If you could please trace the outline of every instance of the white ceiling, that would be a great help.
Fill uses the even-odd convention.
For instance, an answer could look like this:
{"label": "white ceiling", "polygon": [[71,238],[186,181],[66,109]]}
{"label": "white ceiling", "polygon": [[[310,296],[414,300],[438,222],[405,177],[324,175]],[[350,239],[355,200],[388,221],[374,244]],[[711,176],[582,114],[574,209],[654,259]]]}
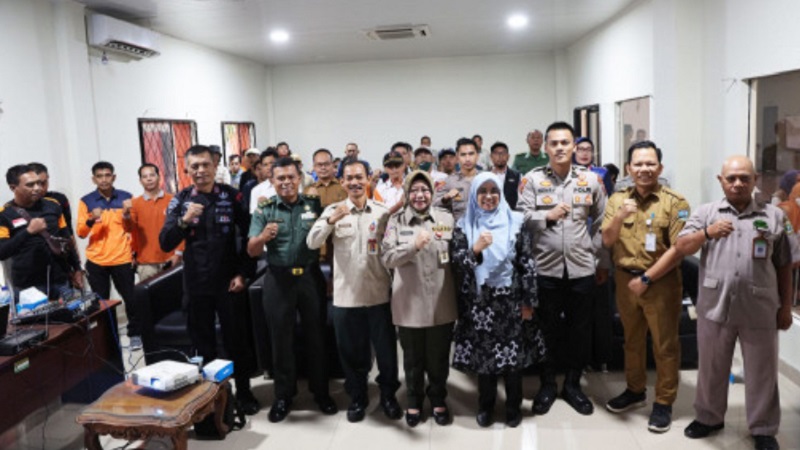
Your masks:
{"label": "white ceiling", "polygon": [[[374,60],[540,52],[564,48],[614,16],[638,0],[316,0],[76,0],[93,10],[138,23],[165,34],[272,65],[346,62]],[[364,36],[364,30],[380,26],[399,24],[428,24],[431,32],[431,37],[396,41],[373,41]],[[506,27],[506,19],[513,13],[526,14],[530,20],[526,29],[514,31]],[[290,42],[277,46],[269,40],[269,32],[280,27],[290,34]]]}

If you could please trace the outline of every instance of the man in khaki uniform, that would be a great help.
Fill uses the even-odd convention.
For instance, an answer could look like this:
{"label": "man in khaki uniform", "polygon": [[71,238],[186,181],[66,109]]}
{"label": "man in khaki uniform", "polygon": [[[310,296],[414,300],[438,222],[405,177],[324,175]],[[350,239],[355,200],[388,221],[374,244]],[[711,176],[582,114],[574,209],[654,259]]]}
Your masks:
{"label": "man in khaki uniform", "polygon": [[460,168],[459,172],[453,174],[447,177],[442,185],[437,187],[434,199],[434,206],[443,208],[449,211],[453,216],[456,222],[466,211],[468,197],[472,180],[478,174],[477,164],[479,155],[476,149],[476,144],[472,139],[466,138],[462,138],[457,141],[456,148],[456,152]]}
{"label": "man in khaki uniform", "polygon": [[522,180],[518,210],[524,212],[526,224],[533,231],[540,301],[537,313],[541,320],[550,355],[543,368],[541,388],[534,399],[533,412],[539,415],[546,414],[556,399],[557,391],[555,372],[557,362],[568,370],[561,395],[578,413],[585,415],[593,414],[594,407],[581,389],[580,382],[583,368],[589,363],[591,350],[592,297],[596,284],[596,251],[592,239],[599,228],[606,201],[606,195],[598,176],[583,167],[572,164],[572,155],[575,149],[574,130],[566,122],[556,122],[549,126],[546,133],[546,150],[550,159],[548,165],[529,171]]}
{"label": "man in khaki uniform", "polygon": [[702,250],[699,277],[700,285],[697,307],[698,318],[697,331],[699,362],[695,402],[696,418],[683,432],[688,438],[702,438],[724,427],[724,416],[727,408],[728,380],[735,345],[738,338],[742,352],[745,374],[745,401],[747,421],[757,449],[771,450],[780,448],[776,439],[781,417],[778,384],[778,330],[787,330],[792,324],[791,300],[792,295],[791,253],[788,235],[794,231],[782,210],[771,205],[760,205],[751,197],[758,178],[751,162],[745,155],[727,158],[718,177],[725,195],[724,199],[700,206],[688,220],[675,246],[683,256]]}
{"label": "man in khaki uniform", "polygon": [[621,413],[631,408],[644,405],[646,400],[646,336],[649,328],[652,339],[657,371],[656,396],[647,429],[654,432],[664,432],[670,429],[672,406],[676,398],[679,381],[680,349],[678,332],[681,309],[682,281],[677,264],[681,257],[674,248],[677,237],[689,215],[689,206],[685,198],[658,183],[658,177],[662,171],[662,152],[651,140],[633,144],[628,151],[628,171],[632,176],[636,186],[616,193],[608,201],[602,226],[603,245],[610,248],[615,267],[616,301],[625,334],[625,368],[627,387],[624,392],[607,403],[605,408],[614,413]]}
{"label": "man in khaki uniform", "polygon": [[309,195],[317,195],[320,199],[321,206],[325,208],[331,204],[341,201],[347,198],[347,194],[337,178],[334,177],[333,157],[330,151],[326,149],[319,149],[312,155],[314,169],[319,180],[304,189],[304,194]]}
{"label": "man in khaki uniform", "polygon": [[[457,314],[454,282],[449,254],[454,222],[452,215],[443,209],[431,207],[434,182],[426,172],[416,171],[407,176],[404,190],[407,201],[405,207],[390,218],[383,240],[383,261],[386,267],[395,270],[391,301],[393,323],[399,327],[399,336],[402,347],[408,399],[407,422],[412,427],[419,423],[426,393],[430,401],[436,423],[442,425],[449,423],[450,415],[445,403],[447,393],[446,384],[449,372],[449,358],[454,324]],[[429,380],[429,388],[424,390],[426,372]]]}
{"label": "man in khaki uniform", "polygon": [[365,189],[369,181],[366,165],[358,160],[348,160],[344,163],[343,180],[349,197],[345,200],[328,206],[312,227],[307,238],[308,248],[315,249],[322,247],[329,235],[333,235],[334,286],[333,291],[333,318],[340,359],[346,376],[345,389],[352,400],[346,415],[350,422],[357,422],[364,419],[368,402],[367,382],[372,363],[370,345],[374,348],[379,370],[377,380],[381,393],[381,405],[387,418],[396,419],[402,418],[402,411],[394,395],[399,387],[396,336],[389,303],[391,282],[390,274],[381,262],[380,252],[381,242],[389,216],[389,209],[381,203],[368,199]]}

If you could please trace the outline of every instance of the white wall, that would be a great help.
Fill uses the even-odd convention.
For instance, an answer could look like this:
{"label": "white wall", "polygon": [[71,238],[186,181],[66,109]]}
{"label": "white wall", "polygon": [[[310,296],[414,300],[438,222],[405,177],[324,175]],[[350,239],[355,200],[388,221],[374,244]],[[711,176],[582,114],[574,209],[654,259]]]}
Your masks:
{"label": "white wall", "polygon": [[[275,134],[275,140],[285,140],[305,158],[318,148],[325,147],[342,155],[346,142],[356,141],[368,160],[377,163],[395,141],[402,140],[417,146],[422,135],[431,136],[433,148],[452,147],[458,137],[482,134],[486,146],[500,139],[508,144],[512,153],[527,151],[525,140],[528,130],[545,127],[556,118],[556,75],[555,58],[551,55],[516,55],[504,56],[470,57],[277,67],[271,72]],[[571,115],[560,118],[571,120]]]}
{"label": "white wall", "polygon": [[567,49],[569,85],[569,103],[571,108],[596,104],[600,105],[600,124],[602,160],[620,165],[616,149],[621,139],[617,132],[616,115],[616,102],[633,98],[653,95],[654,90],[653,69],[653,50],[652,3],[648,1],[636,4],[607,25],[584,37]]}
{"label": "white wall", "polygon": [[[82,150],[91,153],[94,148],[93,130],[76,137],[76,130],[86,131],[76,122],[75,111],[85,112],[83,106],[90,103],[89,80],[85,54],[85,40],[75,36],[75,27],[70,26],[70,20],[82,20],[82,8],[68,2],[55,6],[45,1],[20,2],[3,0],[0,4],[0,59],[4,67],[0,71],[0,107],[4,111],[0,116],[0,171],[3,175],[10,166],[35,160],[42,162],[53,168],[67,169],[70,161]],[[54,188],[70,191],[74,175],[68,170],[61,170],[60,176],[53,176]],[[3,202],[12,195],[3,182],[0,197]],[[80,119],[92,123],[92,113]]]}
{"label": "white wall", "polygon": [[[0,75],[0,106],[4,111],[0,117],[0,172],[4,173],[10,165],[38,160],[51,167],[52,188],[64,191],[75,203],[80,196],[93,189],[90,179],[90,166],[99,159],[107,159],[118,167],[118,187],[136,192],[140,190],[136,174],[141,158],[137,118],[193,119],[197,121],[199,142],[209,144],[221,144],[221,121],[254,121],[259,145],[268,142],[267,70],[263,65],[168,37],[162,37],[162,56],[138,61],[112,57],[107,66],[100,63],[99,53],[89,50],[85,42],[84,9],[82,5],[66,0],[53,4],[45,0],[16,1],[0,0],[0,60],[4,61]],[[0,195],[3,202],[12,197],[9,193]]]}
{"label": "white wall", "polygon": [[[221,121],[253,121],[256,127],[257,144],[264,148],[268,140],[267,70],[263,65],[185,42],[163,36],[161,40],[161,53],[160,57],[128,62],[112,61],[104,65],[94,51],[90,59],[96,109],[96,121],[100,159],[105,159],[124,169],[118,171],[118,186],[136,192],[140,190],[135,168],[142,163],[137,124],[138,118],[189,119],[197,122],[198,138],[200,144],[222,144]],[[89,166],[82,169],[89,178]]]}

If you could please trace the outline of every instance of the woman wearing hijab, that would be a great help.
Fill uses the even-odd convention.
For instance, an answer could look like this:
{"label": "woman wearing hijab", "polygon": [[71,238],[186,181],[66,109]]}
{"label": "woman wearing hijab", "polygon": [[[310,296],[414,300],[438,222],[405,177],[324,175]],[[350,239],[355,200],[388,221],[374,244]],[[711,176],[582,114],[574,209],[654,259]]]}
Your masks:
{"label": "woman wearing hijab", "polygon": [[787,220],[791,223],[792,231],[789,235],[792,249],[792,257],[795,270],[800,267],[800,235],[797,234],[800,233],[800,183],[796,183],[791,189],[787,200],[777,205],[785,212]]}
{"label": "woman wearing hijab", "polygon": [[476,176],[471,185],[468,205],[465,215],[458,221],[451,245],[451,256],[459,277],[458,295],[459,317],[455,332],[454,369],[478,374],[479,407],[476,419],[480,426],[487,427],[492,424],[498,377],[504,376],[506,388],[506,425],[516,427],[521,421],[522,381],[521,370],[543,358],[545,349],[541,332],[531,319],[538,304],[535,261],[531,233],[523,229],[523,215],[510,209],[503,197],[500,182],[493,173],[483,172]]}
{"label": "woman wearing hijab", "polygon": [[[457,317],[454,285],[449,253],[449,246],[453,231],[454,219],[447,210],[431,207],[434,185],[427,172],[415,171],[406,177],[404,186],[405,206],[390,218],[383,241],[382,261],[387,269],[394,269],[391,304],[393,321],[398,327],[400,342],[403,349],[403,359],[407,392],[406,423],[413,428],[422,420],[422,408],[426,393],[430,401],[435,422],[439,425],[448,425],[451,417],[445,401],[447,395],[446,384],[449,373],[449,357],[454,323]],[[427,373],[429,385],[426,391],[424,384]]]}
{"label": "woman wearing hijab", "polygon": [[777,205],[788,200],[789,195],[793,188],[800,180],[800,170],[790,170],[785,172],[779,181],[779,189],[774,192],[772,196],[771,202],[773,205]]}

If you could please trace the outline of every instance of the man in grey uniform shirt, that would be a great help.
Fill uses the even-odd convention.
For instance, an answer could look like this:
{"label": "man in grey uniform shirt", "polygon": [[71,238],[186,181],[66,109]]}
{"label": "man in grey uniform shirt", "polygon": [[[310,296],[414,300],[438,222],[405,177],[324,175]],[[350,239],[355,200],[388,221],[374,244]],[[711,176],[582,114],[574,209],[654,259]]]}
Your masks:
{"label": "man in grey uniform shirt", "polygon": [[760,205],[751,198],[757,179],[751,160],[744,156],[735,156],[727,158],[718,177],[725,196],[722,200],[702,205],[695,211],[680,234],[675,248],[682,254],[689,255],[702,249],[699,278],[700,286],[697,304],[697,337],[699,356],[698,378],[695,402],[696,418],[683,432],[688,438],[702,438],[724,427],[724,416],[727,408],[728,382],[732,358],[737,338],[741,346],[745,373],[745,400],[748,425],[757,449],[771,450],[780,448],[776,439],[780,422],[780,407],[777,381],[778,369],[778,329],[786,331],[792,324],[791,302],[792,290],[791,259],[788,235],[792,233],[792,227],[781,210],[771,205]]}
{"label": "man in grey uniform shirt", "polygon": [[470,191],[471,182],[478,173],[477,164],[479,156],[477,151],[475,142],[471,139],[467,138],[462,138],[457,141],[456,148],[456,153],[460,167],[459,172],[453,174],[447,177],[442,185],[437,187],[434,199],[434,206],[443,208],[451,212],[456,222],[465,213],[467,205],[468,195]]}
{"label": "man in grey uniform shirt", "polygon": [[572,164],[572,155],[575,148],[573,128],[565,122],[556,122],[549,126],[545,135],[545,145],[550,163],[527,172],[521,183],[522,190],[517,209],[524,211],[526,223],[533,231],[537,267],[540,304],[537,313],[541,319],[550,355],[543,365],[541,388],[534,399],[533,410],[535,414],[546,414],[555,400],[557,392],[555,369],[557,364],[566,368],[566,377],[561,395],[579,414],[590,415],[593,411],[593,405],[579,387],[583,368],[589,363],[591,352],[592,295],[595,288],[595,276],[607,278],[607,269],[596,269],[596,249],[601,247],[601,239],[593,240],[601,224],[606,202],[606,195],[599,176],[584,167]]}

